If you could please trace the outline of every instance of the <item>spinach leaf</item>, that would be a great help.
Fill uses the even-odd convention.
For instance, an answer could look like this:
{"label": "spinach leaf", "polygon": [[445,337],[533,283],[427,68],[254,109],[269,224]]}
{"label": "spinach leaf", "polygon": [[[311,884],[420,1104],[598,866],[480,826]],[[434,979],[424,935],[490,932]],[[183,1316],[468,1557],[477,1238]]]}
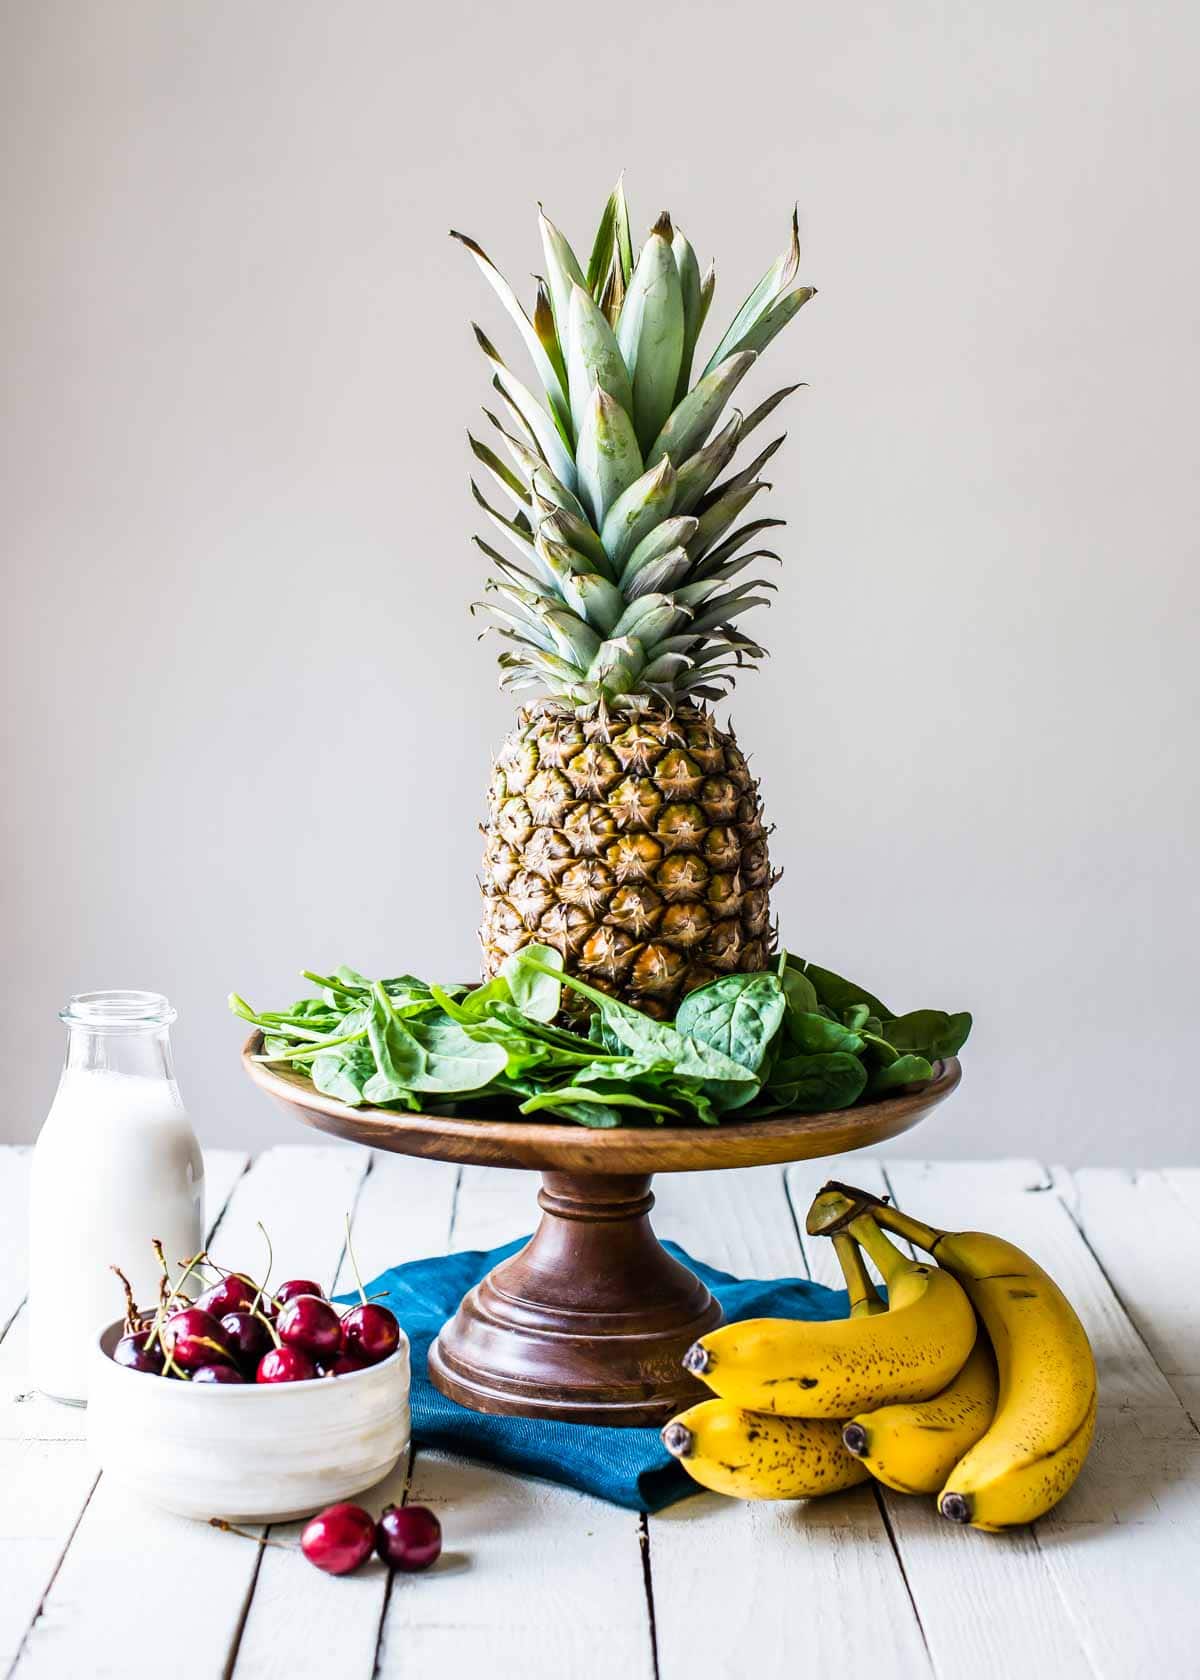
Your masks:
{"label": "spinach leaf", "polygon": [[754,1074],[759,1071],[786,1011],[785,993],[778,977],[769,973],[725,975],[689,993],[678,1008],[674,1024],[677,1032],[707,1044]]}
{"label": "spinach leaf", "polygon": [[364,1087],[376,1071],[374,1055],[368,1043],[359,1040],[334,1050],[322,1050],[314,1058],[309,1069],[312,1081],[317,1090],[351,1106],[359,1106],[364,1100]]}
{"label": "spinach leaf", "polygon": [[507,1053],[501,1045],[477,1042],[457,1023],[444,1014],[430,1019],[401,1020],[381,983],[374,987],[374,1006],[368,1033],[378,1070],[363,1089],[367,1101],[394,1101],[412,1092],[465,1093],[483,1088],[506,1069]]}
{"label": "spinach leaf", "polygon": [[932,1080],[933,1070],[929,1061],[921,1055],[907,1053],[898,1057],[887,1065],[874,1070],[870,1077],[870,1086],[872,1094],[918,1086]]}
{"label": "spinach leaf", "polygon": [[857,1055],[863,1049],[863,1040],[859,1033],[819,1013],[788,1013],[786,1024],[787,1040],[796,1050],[805,1054],[827,1053],[841,1051]]}
{"label": "spinach leaf", "polygon": [[843,1051],[790,1057],[776,1063],[767,1097],[783,1109],[799,1113],[818,1112],[849,1107],[862,1093],[867,1083],[867,1071],[858,1058]]}
{"label": "spinach leaf", "polygon": [[816,990],[811,981],[802,971],[789,965],[786,953],[782,959],[778,977],[782,986],[789,1013],[799,1014],[816,1013],[820,1005]]}
{"label": "spinach leaf", "polygon": [[932,1061],[957,1054],[967,1039],[972,1025],[972,1016],[967,1012],[953,1014],[932,1010],[919,1010],[884,1022],[881,1032],[888,1043],[898,1050],[915,1052]]}
{"label": "spinach leaf", "polygon": [[643,1098],[631,1092],[618,1089],[609,1091],[602,1088],[584,1085],[569,1085],[541,1093],[519,1105],[523,1115],[546,1110],[561,1111],[574,1119],[573,1109],[581,1105],[592,1105],[610,1109],[634,1109],[655,1113],[676,1115],[677,1111],[664,1103]]}
{"label": "spinach leaf", "polygon": [[508,983],[513,1001],[525,1016],[533,1020],[551,1022],[561,1009],[561,975],[563,960],[561,953],[554,948],[535,943],[524,947],[507,957],[501,967],[501,973]]}
{"label": "spinach leaf", "polygon": [[891,1011],[864,987],[803,959],[794,959],[789,955],[789,964],[797,961],[815,990],[819,1001],[839,1014],[846,1009],[858,1003],[866,1003],[871,1013],[886,1019],[891,1017]]}

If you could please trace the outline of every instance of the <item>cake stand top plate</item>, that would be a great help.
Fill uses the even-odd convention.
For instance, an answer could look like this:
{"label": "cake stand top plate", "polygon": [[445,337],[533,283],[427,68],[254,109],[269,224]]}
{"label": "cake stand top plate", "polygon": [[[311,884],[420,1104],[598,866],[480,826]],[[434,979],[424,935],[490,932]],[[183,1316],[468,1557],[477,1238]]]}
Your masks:
{"label": "cake stand top plate", "polygon": [[425,1115],[368,1107],[353,1108],[321,1094],[300,1074],[283,1071],[253,1059],[261,1050],[261,1033],[254,1033],[243,1048],[243,1063],[251,1081],[309,1125],[370,1147],[459,1163],[573,1173],[646,1174],[768,1165],[847,1152],[881,1142],[911,1128],[956,1088],[962,1075],[959,1061],[952,1057],[936,1064],[934,1080],[924,1088],[838,1111],[778,1116],[739,1123],[734,1115],[717,1127],[698,1126],[593,1130],[574,1124]]}

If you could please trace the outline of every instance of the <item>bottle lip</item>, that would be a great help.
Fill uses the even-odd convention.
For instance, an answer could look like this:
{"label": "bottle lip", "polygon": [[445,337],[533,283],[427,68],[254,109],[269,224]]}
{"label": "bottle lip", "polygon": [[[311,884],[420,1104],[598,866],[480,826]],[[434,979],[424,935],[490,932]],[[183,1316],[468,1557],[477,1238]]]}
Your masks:
{"label": "bottle lip", "polygon": [[58,1017],[68,1026],[85,1026],[93,1030],[113,1032],[130,1032],[161,1029],[170,1026],[176,1019],[176,1012],[164,995],[156,992],[130,989],[105,989],[74,994]]}

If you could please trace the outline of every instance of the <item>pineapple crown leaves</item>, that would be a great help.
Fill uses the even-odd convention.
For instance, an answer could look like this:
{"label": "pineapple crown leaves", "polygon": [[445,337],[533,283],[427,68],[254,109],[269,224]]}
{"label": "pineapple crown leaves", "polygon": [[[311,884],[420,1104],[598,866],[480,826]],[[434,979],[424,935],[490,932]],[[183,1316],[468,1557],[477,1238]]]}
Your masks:
{"label": "pineapple crown leaves", "polygon": [[514,321],[537,377],[531,386],[511,370],[482,327],[472,328],[490,371],[496,404],[484,408],[489,441],[469,435],[470,450],[490,485],[470,480],[474,500],[512,554],[475,539],[493,567],[481,606],[511,647],[499,656],[502,687],[540,689],[573,706],[635,710],[717,699],[732,685],[735,673],[764,657],[764,649],[733,623],[776,586],[758,576],[740,581],[746,569],[780,557],[753,539],[784,522],[769,517],[738,523],[755,496],[770,487],[759,475],[785,438],[771,440],[748,465],[724,477],[741,445],[799,385],[779,389],[748,414],[729,406],[735,390],[766,348],[815,291],[796,282],[801,254],[794,210],[788,246],[753,288],[693,381],[697,345],[713,296],[714,270],[702,275],[694,248],[666,211],[659,215],[635,257],[622,181],[618,181],[604,208],[585,269],[561,231],[538,206],[545,275],[538,278],[532,315],[475,240],[456,232]]}

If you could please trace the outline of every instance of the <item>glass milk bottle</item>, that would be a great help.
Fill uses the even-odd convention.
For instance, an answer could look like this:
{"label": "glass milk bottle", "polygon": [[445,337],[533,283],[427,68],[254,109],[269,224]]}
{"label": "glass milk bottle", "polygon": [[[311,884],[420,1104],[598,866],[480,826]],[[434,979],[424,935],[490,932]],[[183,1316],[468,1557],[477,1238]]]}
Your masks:
{"label": "glass milk bottle", "polygon": [[32,1384],[57,1400],[86,1403],[88,1369],[96,1334],[124,1313],[121,1289],[109,1266],[118,1264],[130,1279],[139,1306],[152,1308],[157,1302],[160,1270],[150,1243],[160,1237],[173,1272],[203,1245],[203,1161],[174,1077],[169,1029],[176,1015],[164,996],[151,992],[112,990],[75,995],[60,1016],[69,1031],[66,1059],[58,1090],[34,1150],[31,1189],[30,1264],[30,1343]]}

